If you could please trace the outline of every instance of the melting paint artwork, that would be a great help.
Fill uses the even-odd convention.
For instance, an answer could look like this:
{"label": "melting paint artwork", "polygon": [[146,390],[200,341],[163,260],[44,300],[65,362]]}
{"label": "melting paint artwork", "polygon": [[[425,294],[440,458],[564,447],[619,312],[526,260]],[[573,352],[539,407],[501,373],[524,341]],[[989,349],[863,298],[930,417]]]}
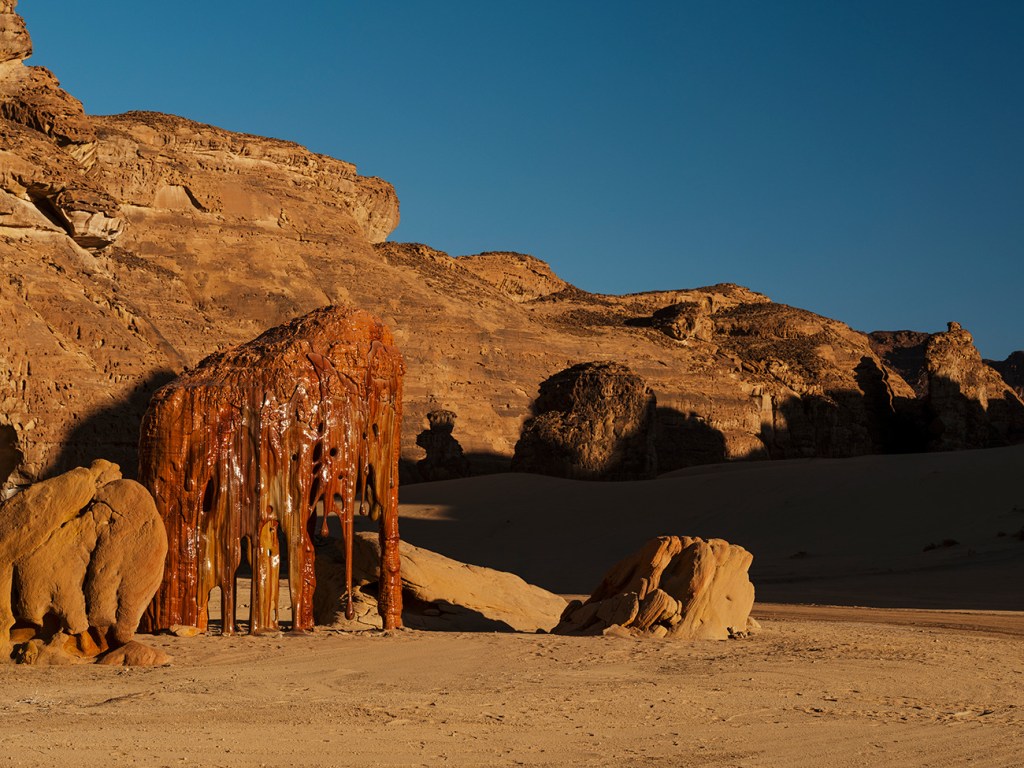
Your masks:
{"label": "melting paint artwork", "polygon": [[251,633],[278,629],[277,603],[282,555],[286,555],[294,631],[313,626],[312,601],[315,584],[313,535],[319,525],[326,536],[328,514],[340,516],[347,559],[346,588],[351,593],[351,546],[355,509],[378,520],[382,553],[379,604],[385,629],[402,625],[397,495],[403,361],[386,326],[365,311],[328,306],[266,332],[253,341],[210,356],[156,393],[143,420],[140,448],[140,481],[152,492],[168,532],[169,548],[163,581],[144,618],[143,630],[154,631],[182,624],[206,629],[208,599],[213,588],[221,588],[223,633],[235,632],[235,577],[245,550],[252,568]]}

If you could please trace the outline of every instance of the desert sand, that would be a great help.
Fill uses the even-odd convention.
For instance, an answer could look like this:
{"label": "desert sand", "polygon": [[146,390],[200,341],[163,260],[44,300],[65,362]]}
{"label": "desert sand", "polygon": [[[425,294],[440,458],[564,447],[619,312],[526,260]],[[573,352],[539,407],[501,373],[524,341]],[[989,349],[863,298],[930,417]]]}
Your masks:
{"label": "desert sand", "polygon": [[[1024,733],[1024,541],[1024,489],[1019,483],[1024,447],[959,453],[725,465],[685,470],[656,480],[632,483],[586,483],[526,475],[500,475],[402,488],[402,535],[413,543],[473,562],[513,570],[533,582],[566,595],[588,592],[608,565],[653,534],[724,536],[754,552],[760,634],[723,643],[505,633],[344,633],[321,629],[307,635],[142,638],[173,655],[173,666],[152,669],[1,667],[0,765],[290,766],[375,765],[1016,766]],[[922,551],[949,538],[959,543]]]}

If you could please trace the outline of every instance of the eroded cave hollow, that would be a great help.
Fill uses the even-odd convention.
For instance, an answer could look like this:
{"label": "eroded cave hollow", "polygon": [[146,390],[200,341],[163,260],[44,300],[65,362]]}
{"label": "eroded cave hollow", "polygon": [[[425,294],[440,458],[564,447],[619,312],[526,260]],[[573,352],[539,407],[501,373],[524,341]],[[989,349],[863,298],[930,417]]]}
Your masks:
{"label": "eroded cave hollow", "polygon": [[[314,558],[313,537],[321,508],[323,533],[330,513],[339,515],[349,564],[355,509],[378,519],[382,553],[379,606],[385,629],[401,625],[401,598],[397,496],[403,362],[388,328],[370,314],[358,310],[328,306],[266,332],[255,340],[211,356],[155,393],[143,422],[140,446],[140,481],[152,492],[168,531],[169,549],[163,582],[145,616],[142,629],[152,631],[183,625],[206,629],[210,590],[221,588],[223,632],[235,631],[235,577],[245,548],[252,571],[250,632],[278,629],[277,596],[282,558],[287,562],[294,630],[313,626]],[[346,581],[351,594],[350,565]]]}

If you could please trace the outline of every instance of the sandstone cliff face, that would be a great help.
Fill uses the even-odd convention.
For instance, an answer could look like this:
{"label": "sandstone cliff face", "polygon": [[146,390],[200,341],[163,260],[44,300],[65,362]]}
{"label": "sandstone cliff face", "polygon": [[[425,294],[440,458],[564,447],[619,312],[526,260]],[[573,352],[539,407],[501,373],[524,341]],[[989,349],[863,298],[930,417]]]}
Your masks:
{"label": "sandstone cliff face", "polygon": [[398,220],[398,201],[389,183],[357,175],[355,167],[286,142],[239,134],[165,115],[139,112],[109,117],[89,117],[48,72],[22,64],[31,46],[9,1],[0,21],[0,254],[6,273],[0,281],[0,485],[9,489],[103,455],[134,468],[139,423],[152,391],[204,357],[324,305],[352,305],[373,311],[392,329],[407,364],[402,442],[403,458],[411,465],[425,455],[416,442],[432,410],[458,413],[458,439],[473,470],[507,468],[541,381],[584,360],[611,360],[628,365],[657,395],[661,470],[702,462],[765,456],[842,456],[885,449],[894,399],[914,397],[906,382],[882,362],[865,337],[839,322],[771,302],[767,297],[733,284],[614,297],[589,294],[566,284],[538,259],[518,254],[492,253],[456,258],[424,245],[383,242]]}
{"label": "sandstone cliff face", "polygon": [[872,348],[879,357],[892,369],[898,372],[903,379],[912,386],[917,397],[925,397],[928,383],[926,368],[925,349],[932,334],[901,329],[901,331],[875,331],[868,334]]}
{"label": "sandstone cliff face", "polygon": [[1024,398],[1024,351],[1015,351],[1002,361],[987,360],[983,361],[999,373],[1008,386],[1012,388],[1020,398]]}
{"label": "sandstone cliff face", "polygon": [[926,349],[926,366],[928,381],[927,411],[930,418],[929,447],[936,450],[958,450],[967,448],[1006,445],[1024,437],[1024,403],[993,368],[983,363],[970,334],[957,323],[951,321],[948,332],[935,334],[929,339]]}

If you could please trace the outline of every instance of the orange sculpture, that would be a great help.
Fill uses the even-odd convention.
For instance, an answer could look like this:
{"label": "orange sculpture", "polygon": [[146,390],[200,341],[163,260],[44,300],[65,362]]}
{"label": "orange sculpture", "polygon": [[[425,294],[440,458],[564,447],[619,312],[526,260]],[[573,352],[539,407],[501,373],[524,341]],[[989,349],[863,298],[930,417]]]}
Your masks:
{"label": "orange sculpture", "polygon": [[402,625],[397,495],[403,361],[389,330],[372,315],[358,310],[328,306],[268,331],[249,343],[211,356],[155,393],[143,422],[140,449],[140,481],[152,492],[168,532],[169,548],[163,581],[143,620],[143,629],[153,631],[180,625],[207,628],[207,606],[212,588],[221,587],[223,633],[235,632],[235,576],[246,546],[253,571],[250,632],[278,629],[277,606],[280,560],[278,529],[286,547],[294,631],[313,626],[312,600],[315,584],[313,535],[322,509],[322,533],[327,533],[327,516],[333,512],[341,518],[346,555],[347,613],[351,616],[351,554],[354,508],[379,520],[382,555],[379,606],[385,629]]}

